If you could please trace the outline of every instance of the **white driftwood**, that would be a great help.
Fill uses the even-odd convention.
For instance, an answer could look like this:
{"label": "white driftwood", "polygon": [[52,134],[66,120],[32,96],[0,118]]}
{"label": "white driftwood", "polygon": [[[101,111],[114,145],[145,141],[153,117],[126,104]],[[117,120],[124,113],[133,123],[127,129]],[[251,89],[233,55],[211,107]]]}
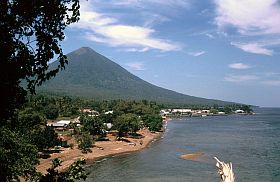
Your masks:
{"label": "white driftwood", "polygon": [[216,165],[218,169],[218,174],[219,174],[221,178],[221,182],[234,182],[234,175],[231,161],[230,163],[226,163],[222,161],[221,161],[216,157],[213,158],[217,161]]}

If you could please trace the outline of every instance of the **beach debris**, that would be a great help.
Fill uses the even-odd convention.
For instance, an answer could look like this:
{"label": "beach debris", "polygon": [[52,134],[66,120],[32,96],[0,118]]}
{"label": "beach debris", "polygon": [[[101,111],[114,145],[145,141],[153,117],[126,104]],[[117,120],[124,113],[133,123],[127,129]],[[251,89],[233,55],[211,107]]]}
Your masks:
{"label": "beach debris", "polygon": [[128,145],[136,146],[136,143],[130,142],[132,143],[128,143]]}
{"label": "beach debris", "polygon": [[98,150],[104,150],[104,148],[102,147],[97,147]]}
{"label": "beach debris", "polygon": [[218,169],[218,174],[219,174],[221,178],[221,182],[234,182],[234,175],[231,161],[230,163],[226,163],[223,161],[221,161],[216,157],[213,158],[217,161],[216,165]]}
{"label": "beach debris", "polygon": [[180,156],[181,158],[189,160],[193,160],[198,158],[204,155],[204,152],[196,152],[194,153],[184,154]]}

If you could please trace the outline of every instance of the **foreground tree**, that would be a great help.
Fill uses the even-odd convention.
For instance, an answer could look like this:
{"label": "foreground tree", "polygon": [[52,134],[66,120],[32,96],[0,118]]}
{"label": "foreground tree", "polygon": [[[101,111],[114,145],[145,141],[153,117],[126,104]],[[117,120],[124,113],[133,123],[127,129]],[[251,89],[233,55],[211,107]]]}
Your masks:
{"label": "foreground tree", "polygon": [[0,141],[0,181],[3,182],[9,181],[13,179],[19,179],[19,176],[23,176],[26,178],[28,178],[35,174],[35,166],[38,162],[37,155],[38,151],[35,145],[30,144],[29,140],[29,136],[23,135],[19,132],[10,130],[6,128],[1,128],[0,135],[1,140]]}
{"label": "foreground tree", "polygon": [[[12,115],[15,108],[19,105],[24,102],[26,92],[19,84],[22,79],[27,79],[27,87],[30,92],[35,94],[35,86],[40,85],[45,81],[56,75],[59,70],[64,68],[67,61],[66,57],[63,53],[59,43],[65,37],[63,32],[67,25],[77,21],[79,16],[79,4],[78,0],[51,0],[47,1],[41,0],[1,0],[0,5],[0,58],[1,56],[0,68],[1,78],[0,76],[1,102],[2,107],[0,111],[1,120],[8,119]],[[52,59],[57,57],[60,63],[56,69],[48,71],[48,62]]]}
{"label": "foreground tree", "polygon": [[[30,176],[34,171],[34,167],[38,161],[36,155],[37,151],[37,147],[31,144],[30,138],[27,137],[30,125],[28,120],[18,120],[15,111],[22,106],[26,99],[27,91],[34,94],[36,86],[40,85],[45,81],[56,75],[59,70],[64,69],[67,60],[59,44],[65,37],[63,32],[67,25],[78,21],[79,17],[79,0],[50,0],[46,1],[42,0],[0,0],[0,59],[0,88],[1,92],[0,125],[0,134],[1,138],[0,143],[0,181],[3,182],[23,176]],[[58,67],[49,71],[48,62],[56,57],[59,62]],[[15,121],[22,121],[21,128],[19,128]],[[20,85],[21,81],[26,80],[26,87]]]}
{"label": "foreground tree", "polygon": [[61,182],[73,182],[81,179],[85,180],[87,178],[87,174],[83,166],[86,162],[85,159],[81,159],[73,163],[67,170],[63,172],[59,172],[57,168],[60,166],[63,161],[57,158],[52,161],[52,167],[47,170],[48,173],[40,178],[39,179],[40,182],[54,182],[52,181]]}
{"label": "foreground tree", "polygon": [[45,149],[49,149],[49,148],[57,146],[59,144],[58,135],[55,131],[53,127],[49,126],[46,126],[48,127],[38,129],[34,131],[31,135],[30,141],[37,147],[38,151],[42,151]]}

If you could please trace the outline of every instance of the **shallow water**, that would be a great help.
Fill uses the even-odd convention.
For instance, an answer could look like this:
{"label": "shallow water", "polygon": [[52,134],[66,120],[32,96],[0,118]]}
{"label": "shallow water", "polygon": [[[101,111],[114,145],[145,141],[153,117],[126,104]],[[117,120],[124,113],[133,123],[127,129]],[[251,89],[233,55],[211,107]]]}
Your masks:
{"label": "shallow water", "polygon": [[[237,115],[213,117],[194,118],[176,119],[168,123],[167,130],[162,139],[155,142],[148,148],[136,153],[103,159],[88,168],[91,173],[86,181],[123,182],[184,182],[188,181],[201,182],[210,182],[219,181],[219,178],[213,157],[217,156],[219,159],[232,162],[237,181],[247,182],[266,182],[271,181],[276,182],[280,182],[280,109],[267,109],[256,109],[257,114],[249,116],[241,116]],[[205,152],[204,156],[194,161],[181,159],[180,155],[194,152]]]}

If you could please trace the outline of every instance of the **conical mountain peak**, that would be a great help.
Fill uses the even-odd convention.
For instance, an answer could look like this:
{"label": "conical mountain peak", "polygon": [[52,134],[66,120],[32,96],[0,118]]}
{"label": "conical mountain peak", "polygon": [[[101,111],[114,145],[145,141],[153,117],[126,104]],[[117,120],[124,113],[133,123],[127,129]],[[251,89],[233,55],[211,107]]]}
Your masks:
{"label": "conical mountain peak", "polygon": [[[212,100],[190,96],[179,93],[156,86],[149,83],[130,73],[119,65],[88,47],[82,47],[66,55],[68,56],[69,63],[65,70],[61,71],[56,77],[48,81],[38,89],[50,92],[61,93],[69,95],[105,100],[112,99],[128,99],[141,100],[143,99],[166,103],[189,104],[205,104],[211,105],[215,104],[222,105],[228,104],[227,102]],[[58,64],[54,62],[49,66],[52,67]]]}
{"label": "conical mountain peak", "polygon": [[96,53],[94,50],[89,47],[82,47],[72,52],[73,53],[79,55],[92,53]]}

